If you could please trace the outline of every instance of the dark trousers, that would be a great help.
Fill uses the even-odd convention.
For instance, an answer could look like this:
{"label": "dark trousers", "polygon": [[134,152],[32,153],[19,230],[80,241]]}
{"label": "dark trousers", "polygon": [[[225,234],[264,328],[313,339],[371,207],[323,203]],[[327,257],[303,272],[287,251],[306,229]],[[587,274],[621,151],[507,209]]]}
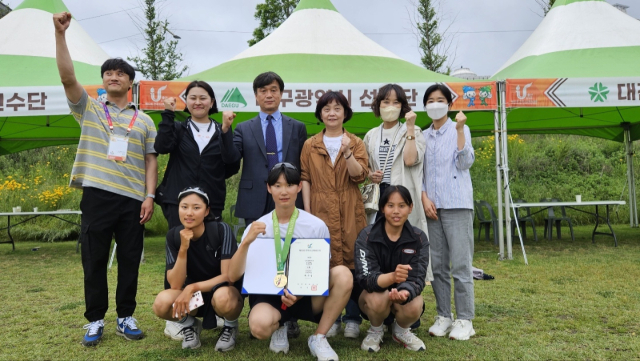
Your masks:
{"label": "dark trousers", "polygon": [[133,315],[136,307],[136,300],[139,266],[143,249],[143,240],[144,226],[140,224],[140,218],[141,202],[132,198],[95,188],[85,186],[80,204],[81,214],[81,238],[86,310],[85,316],[89,322],[103,319],[107,311],[109,302],[108,297],[107,267],[111,242],[114,233],[117,247],[118,279],[116,293],[116,310],[119,318]]}

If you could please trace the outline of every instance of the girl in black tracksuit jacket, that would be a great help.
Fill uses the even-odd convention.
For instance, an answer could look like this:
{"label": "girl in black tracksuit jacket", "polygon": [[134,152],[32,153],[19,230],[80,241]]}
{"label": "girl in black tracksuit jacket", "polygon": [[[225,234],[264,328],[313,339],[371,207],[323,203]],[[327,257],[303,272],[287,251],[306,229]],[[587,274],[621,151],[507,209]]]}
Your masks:
{"label": "girl in black tracksuit jacket", "polygon": [[411,351],[420,351],[425,349],[424,343],[409,328],[419,319],[424,309],[424,302],[420,294],[424,289],[429,257],[429,244],[426,233],[409,223],[408,218],[413,206],[410,193],[405,187],[391,185],[386,189],[379,202],[379,208],[384,215],[373,224],[364,228],[359,234],[355,244],[355,282],[351,298],[357,301],[364,317],[370,319],[371,327],[361,345],[362,350],[373,352],[379,351],[383,335],[383,320],[395,317],[395,321],[392,326],[392,338]]}
{"label": "girl in black tracksuit jacket", "polygon": [[[429,258],[429,245],[427,237],[423,231],[406,221],[400,238],[395,245],[395,248],[391,248],[384,242],[383,229],[385,221],[384,216],[373,224],[366,227],[361,231],[356,241],[355,250],[355,264],[356,281],[359,287],[369,292],[381,292],[395,288],[399,290],[408,290],[410,295],[405,304],[420,295],[424,289],[426,274]],[[377,280],[380,275],[396,271],[397,264],[407,264],[411,266],[407,280],[399,284],[394,284],[384,289],[378,286]]]}

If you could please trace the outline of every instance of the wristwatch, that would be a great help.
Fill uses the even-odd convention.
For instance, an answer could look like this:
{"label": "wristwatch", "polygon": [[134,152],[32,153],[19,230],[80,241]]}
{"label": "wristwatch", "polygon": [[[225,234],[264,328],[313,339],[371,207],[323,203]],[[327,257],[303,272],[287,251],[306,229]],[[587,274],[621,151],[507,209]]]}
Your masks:
{"label": "wristwatch", "polygon": [[155,199],[155,195],[153,194],[148,194],[147,193],[146,198],[150,198]]}
{"label": "wristwatch", "polygon": [[415,136],[406,136],[406,139],[409,140],[415,140]]}

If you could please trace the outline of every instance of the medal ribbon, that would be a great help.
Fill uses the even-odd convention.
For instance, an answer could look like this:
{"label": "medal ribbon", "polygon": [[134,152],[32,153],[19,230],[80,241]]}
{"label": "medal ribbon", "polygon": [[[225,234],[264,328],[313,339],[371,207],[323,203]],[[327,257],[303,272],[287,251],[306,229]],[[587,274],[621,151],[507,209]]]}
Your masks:
{"label": "medal ribbon", "polygon": [[[108,124],[110,130],[111,130],[112,134],[114,133],[114,129],[112,119],[109,112],[107,105],[104,103],[102,103],[104,109]],[[135,112],[127,129],[127,132],[125,136],[127,138],[132,129],[134,125],[138,115],[138,111],[136,108]]]}
{"label": "medal ribbon", "polygon": [[277,216],[275,210],[272,213],[272,218],[273,222],[275,250],[276,255],[277,269],[278,273],[280,274],[284,273],[285,264],[289,250],[292,238],[295,225],[299,212],[297,208],[295,208],[293,213],[289,221],[289,222],[284,242],[284,245],[281,245],[280,229]]}

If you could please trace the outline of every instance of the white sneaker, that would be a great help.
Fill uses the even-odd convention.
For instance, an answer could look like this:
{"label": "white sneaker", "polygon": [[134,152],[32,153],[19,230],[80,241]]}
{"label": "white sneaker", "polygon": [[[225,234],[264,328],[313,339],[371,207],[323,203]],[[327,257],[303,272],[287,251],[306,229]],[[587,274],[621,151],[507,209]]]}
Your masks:
{"label": "white sneaker", "polygon": [[214,350],[224,352],[234,349],[236,342],[236,338],[238,330],[237,327],[224,326],[221,332]]}
{"label": "white sneaker", "polygon": [[191,318],[194,320],[191,322],[186,324],[180,331],[183,336],[182,345],[182,349],[195,349],[200,348],[201,344],[199,336],[202,329],[202,321],[196,318]]}
{"label": "white sneaker", "polygon": [[326,336],[327,338],[337,336],[337,335],[341,329],[341,323],[337,322],[333,324],[330,329],[327,333]]}
{"label": "white sneaker", "polygon": [[[166,321],[166,325],[164,331],[165,336],[177,341],[183,341],[184,336],[181,332],[186,325],[177,322],[171,321]],[[195,331],[199,334],[202,332],[202,322],[197,322]]]}
{"label": "white sneaker", "polygon": [[358,323],[354,322],[346,322],[345,325],[344,333],[344,337],[357,339],[359,336],[360,330],[360,326]]}
{"label": "white sneaker", "polygon": [[413,351],[422,351],[426,350],[426,348],[423,341],[420,339],[408,329],[404,331],[399,330],[399,327],[395,321],[392,327],[392,338],[397,342],[401,344],[406,348]]}
{"label": "white sneaker", "polygon": [[451,318],[441,317],[443,316],[436,316],[434,324],[429,328],[429,333],[431,336],[444,337],[447,333],[451,331],[453,322]]}
{"label": "white sneaker", "polygon": [[174,340],[179,341],[183,340],[183,335],[180,331],[182,330],[183,326],[183,325],[177,322],[171,321],[166,321],[166,325],[164,331],[165,336],[166,336]]}
{"label": "white sneaker", "polygon": [[285,354],[287,354],[289,350],[289,345],[287,333],[287,326],[283,326],[279,328],[272,334],[269,347],[273,352],[277,353],[282,352]]}
{"label": "white sneaker", "polygon": [[472,321],[468,320],[464,320],[456,319],[453,323],[452,329],[448,337],[453,340],[469,340],[470,337],[475,335],[475,331],[472,325]]}
{"label": "white sneaker", "polygon": [[380,349],[380,345],[383,341],[384,332],[376,331],[370,327],[367,332],[367,336],[364,339],[361,345],[361,349],[365,351],[372,352],[378,352]]}
{"label": "white sneaker", "polygon": [[318,335],[311,335],[308,339],[308,345],[311,353],[315,358],[316,356],[318,361],[337,361],[339,360],[338,356],[328,343],[326,336]]}

